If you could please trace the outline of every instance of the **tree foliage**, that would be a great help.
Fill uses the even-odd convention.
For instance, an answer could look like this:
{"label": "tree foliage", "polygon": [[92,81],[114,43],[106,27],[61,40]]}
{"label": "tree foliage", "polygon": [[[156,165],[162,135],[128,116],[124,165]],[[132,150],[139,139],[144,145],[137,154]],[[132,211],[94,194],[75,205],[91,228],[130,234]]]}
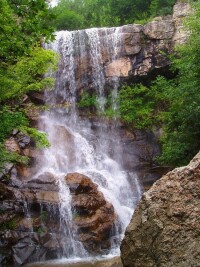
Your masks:
{"label": "tree foliage", "polygon": [[4,144],[5,140],[15,128],[22,130],[39,142],[40,137],[45,146],[44,138],[44,134],[38,132],[34,129],[30,128],[25,113],[19,108],[23,94],[35,90],[40,90],[53,85],[53,79],[43,76],[50,69],[54,69],[56,64],[56,57],[53,52],[42,48],[42,44],[45,40],[47,42],[53,39],[53,29],[49,22],[54,18],[54,14],[49,10],[48,5],[45,0],[0,0],[0,37],[1,41],[0,50],[0,133],[0,154],[1,152],[0,164],[1,168],[5,162],[24,160],[24,158],[16,154],[12,154],[5,150]]}
{"label": "tree foliage", "polygon": [[45,36],[46,41],[52,40],[53,36],[53,29],[49,22],[54,18],[54,14],[48,8],[48,6],[45,0],[0,0],[0,37],[1,41],[0,54],[1,60],[8,62],[12,61],[16,62],[17,58],[26,54],[30,52],[36,43],[41,43]]}
{"label": "tree foliage", "polygon": [[119,107],[120,117],[123,121],[129,125],[139,129],[147,129],[151,128],[155,125],[160,126],[162,122],[162,113],[168,105],[168,96],[165,91],[162,83],[166,80],[162,77],[158,77],[156,82],[152,83],[151,87],[148,87],[141,84],[137,84],[132,86],[123,86],[120,91],[118,99],[119,103]]}
{"label": "tree foliage", "polygon": [[187,43],[177,48],[177,56],[173,61],[173,69],[179,71],[178,77],[174,80],[175,86],[171,86],[167,80],[163,85],[167,91],[170,103],[169,107],[164,117],[164,136],[162,141],[163,143],[163,153],[160,159],[161,162],[179,165],[186,164],[198,151],[200,147],[200,62],[200,2],[193,3],[194,13],[187,21],[186,26],[190,32],[190,36]]}
{"label": "tree foliage", "polygon": [[53,12],[58,15],[54,22],[58,30],[74,30],[78,29],[94,27],[115,26],[120,26],[120,25],[133,23],[136,21],[146,21],[150,18],[156,16],[170,14],[172,10],[173,4],[177,1],[173,0],[149,0],[145,1],[141,0],[79,0],[70,1],[72,0],[60,0],[57,6],[53,8]]}
{"label": "tree foliage", "polygon": [[25,93],[32,91],[38,91],[44,89],[53,85],[53,79],[48,77],[44,78],[43,74],[49,72],[47,71],[55,69],[55,55],[53,51],[48,50],[44,50],[43,48],[36,46],[30,51],[28,55],[23,56],[19,58],[16,64],[7,64],[0,68],[0,101],[2,101],[13,98],[19,98]]}
{"label": "tree foliage", "polygon": [[142,85],[136,85],[132,88],[131,86],[122,87],[124,88],[120,91],[119,98],[119,104],[120,102],[119,108],[121,119],[130,125],[134,125],[134,127],[139,128],[147,128],[152,125],[152,122],[151,118],[153,114],[153,108],[154,102],[150,101],[149,95],[148,88]]}

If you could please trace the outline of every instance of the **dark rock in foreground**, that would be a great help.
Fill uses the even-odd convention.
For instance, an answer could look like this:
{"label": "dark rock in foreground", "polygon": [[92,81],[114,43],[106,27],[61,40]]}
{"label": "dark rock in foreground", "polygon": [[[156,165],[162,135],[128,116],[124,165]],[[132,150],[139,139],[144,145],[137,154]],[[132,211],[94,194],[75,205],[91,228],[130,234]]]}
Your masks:
{"label": "dark rock in foreground", "polygon": [[[63,253],[63,246],[69,242],[68,237],[63,234],[61,226],[62,221],[60,220],[59,205],[60,201],[58,189],[58,180],[59,178],[50,173],[46,172],[37,177],[21,184],[20,187],[16,187],[10,186],[0,183],[0,266],[6,267],[21,266],[28,263],[39,261],[43,261],[60,258]],[[74,227],[77,234],[77,238],[82,241],[86,249],[91,253],[95,254],[99,253],[104,249],[110,249],[110,239],[116,218],[113,206],[106,201],[102,193],[98,190],[98,186],[92,182],[90,178],[78,173],[75,173],[66,175],[66,182],[72,194],[72,203]]]}
{"label": "dark rock in foreground", "polygon": [[178,168],[170,172],[157,181],[149,191],[144,194],[125,233],[125,237],[121,246],[121,255],[124,267],[193,267],[200,266],[200,178],[200,152],[186,167]]}

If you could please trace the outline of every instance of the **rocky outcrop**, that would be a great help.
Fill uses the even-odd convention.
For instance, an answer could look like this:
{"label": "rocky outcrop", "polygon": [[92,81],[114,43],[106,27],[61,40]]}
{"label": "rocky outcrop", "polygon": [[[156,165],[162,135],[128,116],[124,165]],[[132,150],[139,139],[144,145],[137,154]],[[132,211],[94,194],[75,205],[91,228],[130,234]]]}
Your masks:
{"label": "rocky outcrop", "polygon": [[98,253],[103,249],[108,249],[110,246],[110,239],[116,218],[112,204],[108,203],[105,199],[102,193],[98,190],[98,186],[92,182],[90,178],[84,175],[77,173],[71,173],[66,176],[66,181],[72,195],[72,208],[74,216],[74,222],[76,226],[76,230],[78,234],[78,238],[83,244],[87,250],[94,254]]}
{"label": "rocky outcrop", "polygon": [[157,181],[149,191],[144,194],[134,214],[130,224],[127,229],[121,247],[121,255],[123,263],[125,267],[158,267],[186,267],[199,266],[200,260],[200,208],[200,152],[186,167],[178,168],[170,172]]}
{"label": "rocky outcrop", "polygon": [[[35,144],[35,142],[27,135],[17,129],[14,129],[10,136],[5,142],[5,148],[10,152],[17,154],[26,158],[27,164],[22,163],[14,164],[5,164],[4,169],[0,169],[0,182],[14,186],[16,181],[18,185],[23,181],[21,180],[26,180],[32,177],[38,170],[39,163],[42,161],[40,159],[43,154],[43,151],[39,149],[36,149]],[[33,168],[37,165],[37,169]],[[17,177],[21,179],[19,181]]]}
{"label": "rocky outcrop", "polygon": [[173,19],[175,27],[175,31],[172,39],[175,44],[182,44],[186,42],[187,38],[187,37],[189,33],[184,29],[183,22],[184,17],[189,15],[191,12],[190,4],[189,6],[188,3],[180,1],[174,6],[173,17]]}
{"label": "rocky outcrop", "polygon": [[56,258],[58,254],[62,252],[63,237],[59,230],[59,210],[58,206],[59,202],[59,196],[57,182],[57,178],[49,173],[44,173],[34,179],[24,182],[18,178],[10,178],[7,185],[0,183],[0,266],[20,266],[25,263],[35,261],[39,258],[44,260]]}
{"label": "rocky outcrop", "polygon": [[[59,210],[60,202],[60,197],[58,183],[59,178],[50,173],[46,172],[34,178],[24,182],[19,180],[12,185],[6,185],[0,182],[0,266],[8,267],[13,266],[19,266],[30,262],[47,260],[59,258],[62,253],[68,237],[63,234],[61,225],[62,223]],[[75,173],[66,175],[66,186],[68,186],[72,195],[72,210],[74,226],[74,230],[77,234],[77,238],[91,254],[96,254],[105,249],[110,249],[110,239],[116,218],[113,206],[106,201],[102,193],[98,190],[98,186],[92,182],[90,178],[81,174]]]}

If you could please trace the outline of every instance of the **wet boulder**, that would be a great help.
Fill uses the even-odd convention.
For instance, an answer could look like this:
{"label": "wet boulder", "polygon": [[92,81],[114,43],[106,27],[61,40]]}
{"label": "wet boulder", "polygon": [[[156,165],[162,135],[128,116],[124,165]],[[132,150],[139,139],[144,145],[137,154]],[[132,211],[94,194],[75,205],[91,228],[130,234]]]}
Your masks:
{"label": "wet boulder", "polygon": [[76,173],[69,173],[66,177],[66,182],[72,195],[72,200],[73,220],[75,224],[76,231],[78,235],[78,239],[82,242],[85,248],[90,252],[95,254],[104,249],[109,249],[110,245],[110,239],[112,232],[115,223],[116,217],[113,206],[105,199],[102,193],[98,190],[98,186],[88,177],[82,174]]}

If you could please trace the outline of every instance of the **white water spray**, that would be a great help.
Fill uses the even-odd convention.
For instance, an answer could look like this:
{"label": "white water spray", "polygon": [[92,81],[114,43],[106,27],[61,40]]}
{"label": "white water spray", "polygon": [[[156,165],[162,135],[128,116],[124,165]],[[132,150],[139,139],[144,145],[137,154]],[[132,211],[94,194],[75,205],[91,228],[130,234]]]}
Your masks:
{"label": "white water spray", "polygon": [[[60,190],[60,223],[63,234],[66,238],[66,247],[64,245],[63,256],[68,258],[89,256],[82,245],[76,238],[76,232],[73,226],[71,208],[71,197],[63,176],[70,172],[76,172],[84,174],[90,177],[98,186],[99,190],[103,193],[106,200],[112,203],[118,218],[118,223],[116,223],[115,235],[117,241],[113,243],[110,253],[115,253],[119,253],[120,236],[122,236],[131,218],[134,209],[138,200],[141,195],[141,190],[136,175],[125,171],[122,166],[123,159],[121,157],[122,147],[120,141],[120,137],[116,132],[115,126],[111,126],[99,119],[97,130],[93,130],[92,123],[87,119],[79,117],[76,111],[77,89],[82,82],[83,89],[91,84],[96,91],[99,102],[99,108],[101,112],[104,108],[105,102],[105,88],[106,80],[102,57],[106,56],[110,62],[120,57],[121,40],[120,35],[122,28],[103,29],[91,29],[83,31],[66,32],[66,31],[58,32],[55,41],[50,47],[60,54],[59,68],[56,78],[56,87],[54,92],[46,93],[47,103],[68,103],[72,107],[55,109],[49,112],[46,112],[42,119],[45,129],[48,133],[51,147],[45,151],[44,163],[44,167],[40,172],[48,171],[54,174],[58,179],[58,183]],[[119,84],[118,77],[112,77],[113,88],[112,92],[113,100],[113,108],[117,109],[114,99],[116,98]],[[84,69],[84,59],[85,61],[89,58],[90,69],[92,80],[88,80],[87,71],[89,70]],[[77,65],[82,65],[82,79],[77,71]],[[130,176],[134,186],[134,191],[129,181]]]}

